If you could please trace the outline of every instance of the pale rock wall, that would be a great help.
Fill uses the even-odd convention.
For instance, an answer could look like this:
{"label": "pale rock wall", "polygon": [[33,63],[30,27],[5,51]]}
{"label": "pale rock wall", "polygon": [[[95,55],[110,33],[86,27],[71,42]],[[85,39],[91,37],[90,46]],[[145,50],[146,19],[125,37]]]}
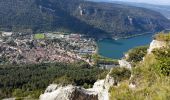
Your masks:
{"label": "pale rock wall", "polygon": [[167,42],[166,41],[162,41],[154,40],[150,43],[150,46],[148,50],[148,54],[153,53],[151,52],[155,49],[159,49],[167,46]]}
{"label": "pale rock wall", "polygon": [[108,92],[110,87],[114,85],[115,81],[114,82],[114,78],[110,77],[109,73],[104,80],[98,80],[98,81],[94,83],[93,88],[87,89],[86,89],[76,86],[71,85],[65,86],[64,87],[54,84],[49,85],[45,91],[45,93],[40,95],[40,100],[109,100],[109,92]]}
{"label": "pale rock wall", "polygon": [[[45,93],[40,96],[40,100],[109,100],[109,94],[110,96],[109,91],[110,87],[115,86],[115,84],[117,84],[113,77],[110,76],[110,74],[113,69],[112,68],[104,80],[98,80],[98,81],[94,83],[93,88],[87,89],[82,88],[77,86],[69,85],[64,87],[56,85],[51,85],[46,89]],[[125,67],[131,69],[131,64],[124,59],[120,60],[119,61],[120,67]],[[135,87],[133,84],[129,85],[133,88]]]}
{"label": "pale rock wall", "polygon": [[53,84],[49,86],[48,87],[44,94],[40,95],[40,100],[98,100],[98,96],[96,92],[94,91],[85,90],[85,89],[78,87],[70,85],[62,87],[63,86],[61,86],[57,88],[56,89],[57,85]]}
{"label": "pale rock wall", "polygon": [[120,67],[124,67],[130,69],[131,69],[131,66],[130,62],[126,61],[125,59],[122,59],[118,61],[120,66]]}

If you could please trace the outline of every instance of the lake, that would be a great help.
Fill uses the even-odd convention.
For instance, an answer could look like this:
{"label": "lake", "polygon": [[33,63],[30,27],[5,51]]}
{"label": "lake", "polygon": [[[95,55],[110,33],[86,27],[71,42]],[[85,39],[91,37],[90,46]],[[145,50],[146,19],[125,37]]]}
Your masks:
{"label": "lake", "polygon": [[98,46],[98,53],[103,56],[106,57],[116,59],[118,59],[124,56],[124,52],[125,54],[129,49],[139,46],[149,45],[153,38],[152,38],[154,34],[150,33],[152,34],[147,34],[139,36],[126,39],[112,40],[114,39],[104,39],[97,42]]}

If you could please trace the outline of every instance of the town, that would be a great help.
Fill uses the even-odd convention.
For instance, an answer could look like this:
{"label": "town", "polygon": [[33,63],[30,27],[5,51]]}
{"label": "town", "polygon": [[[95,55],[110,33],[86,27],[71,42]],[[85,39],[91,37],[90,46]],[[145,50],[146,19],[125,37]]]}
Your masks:
{"label": "town", "polygon": [[94,63],[90,58],[86,57],[86,55],[92,55],[97,53],[97,47],[95,42],[94,39],[90,38],[86,38],[86,36],[80,34],[70,33],[58,32],[44,33],[32,34],[28,33],[12,32],[0,32],[0,64],[30,64],[43,63],[60,62],[71,63],[79,61],[84,61],[91,65]]}

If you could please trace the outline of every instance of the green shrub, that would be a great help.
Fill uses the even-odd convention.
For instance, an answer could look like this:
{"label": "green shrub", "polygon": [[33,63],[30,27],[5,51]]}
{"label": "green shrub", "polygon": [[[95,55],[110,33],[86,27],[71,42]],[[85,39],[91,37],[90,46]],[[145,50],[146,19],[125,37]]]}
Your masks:
{"label": "green shrub", "polygon": [[144,56],[146,55],[148,46],[143,46],[139,47],[132,49],[128,52],[128,56],[127,61],[132,62],[137,62],[142,61]]}
{"label": "green shrub", "polygon": [[111,78],[112,77],[117,81],[121,81],[129,79],[131,75],[131,71],[128,69],[126,68],[117,67],[113,68],[110,74]]}
{"label": "green shrub", "polygon": [[157,49],[153,51],[153,53],[156,57],[157,61],[158,59],[157,64],[157,71],[166,76],[170,76],[170,49],[168,48],[164,48],[162,49],[157,50],[159,49]]}

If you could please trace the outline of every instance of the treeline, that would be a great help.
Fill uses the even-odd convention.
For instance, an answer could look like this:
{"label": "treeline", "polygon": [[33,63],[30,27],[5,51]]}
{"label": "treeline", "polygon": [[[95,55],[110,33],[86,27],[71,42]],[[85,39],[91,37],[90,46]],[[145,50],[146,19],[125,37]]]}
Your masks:
{"label": "treeline", "polygon": [[87,88],[92,86],[96,80],[100,78],[104,78],[106,74],[106,71],[98,69],[99,68],[94,67],[90,67],[86,64],[82,63],[70,64],[56,63],[50,64],[52,63],[48,64],[43,64],[21,65],[17,65],[13,66],[13,65],[0,66],[0,98],[11,97],[11,96],[20,97],[24,97],[31,96],[34,98],[38,98],[40,94],[44,91],[47,86],[52,83],[59,83],[64,85],[69,84],[71,84],[83,86],[83,85]]}

